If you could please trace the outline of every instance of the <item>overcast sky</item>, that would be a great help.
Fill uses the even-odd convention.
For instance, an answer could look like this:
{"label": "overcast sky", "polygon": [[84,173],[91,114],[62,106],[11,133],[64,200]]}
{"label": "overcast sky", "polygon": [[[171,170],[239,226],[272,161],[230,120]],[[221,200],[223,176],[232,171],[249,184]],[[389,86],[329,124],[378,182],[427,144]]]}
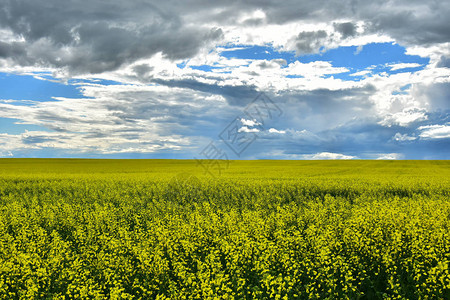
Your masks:
{"label": "overcast sky", "polygon": [[266,159],[450,159],[450,1],[380,1],[350,0],[240,1],[48,0],[0,0],[0,157],[199,158]]}

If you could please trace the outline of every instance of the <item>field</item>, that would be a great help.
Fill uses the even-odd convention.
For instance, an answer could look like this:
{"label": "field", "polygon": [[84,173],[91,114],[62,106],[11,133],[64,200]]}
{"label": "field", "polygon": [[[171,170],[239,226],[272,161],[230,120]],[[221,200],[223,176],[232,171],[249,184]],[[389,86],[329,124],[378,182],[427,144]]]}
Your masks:
{"label": "field", "polygon": [[194,160],[123,160],[1,159],[0,164],[0,299],[72,299],[77,298],[108,299],[450,299],[450,161],[232,161],[228,169],[215,178],[207,175]]}

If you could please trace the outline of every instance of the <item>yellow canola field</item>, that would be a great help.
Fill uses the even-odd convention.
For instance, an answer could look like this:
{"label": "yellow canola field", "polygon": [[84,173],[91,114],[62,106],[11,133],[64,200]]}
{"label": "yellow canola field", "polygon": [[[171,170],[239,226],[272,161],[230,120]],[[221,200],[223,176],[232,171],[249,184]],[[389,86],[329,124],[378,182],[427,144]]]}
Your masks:
{"label": "yellow canola field", "polygon": [[66,159],[0,159],[0,299],[450,299],[450,161],[229,161],[229,167],[212,177],[194,160],[88,160]]}

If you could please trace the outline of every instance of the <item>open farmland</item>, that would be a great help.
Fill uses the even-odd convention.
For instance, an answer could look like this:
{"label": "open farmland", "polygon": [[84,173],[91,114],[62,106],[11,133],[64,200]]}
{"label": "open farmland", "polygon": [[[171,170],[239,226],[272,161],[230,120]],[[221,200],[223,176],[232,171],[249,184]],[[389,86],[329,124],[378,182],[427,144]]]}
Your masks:
{"label": "open farmland", "polygon": [[57,299],[89,298],[96,299],[401,299],[450,299],[450,161],[233,161],[221,176],[211,177],[194,160],[95,160],[51,159],[0,159],[0,298]]}

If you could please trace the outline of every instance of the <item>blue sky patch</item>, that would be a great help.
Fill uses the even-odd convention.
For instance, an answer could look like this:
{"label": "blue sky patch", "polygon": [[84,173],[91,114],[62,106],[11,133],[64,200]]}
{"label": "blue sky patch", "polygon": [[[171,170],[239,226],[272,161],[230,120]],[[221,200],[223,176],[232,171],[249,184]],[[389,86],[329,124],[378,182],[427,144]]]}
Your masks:
{"label": "blue sky patch", "polygon": [[222,69],[222,67],[218,67],[207,65],[202,65],[198,66],[190,66],[191,69],[196,70],[202,70],[200,71],[210,72],[214,69]]}
{"label": "blue sky patch", "polygon": [[411,86],[411,84],[407,84],[407,85],[401,87],[398,91],[395,91],[391,94],[396,95],[404,95],[408,94],[408,91],[407,91]]}
{"label": "blue sky patch", "polygon": [[[91,84],[106,85],[104,86],[113,85],[122,85],[123,83],[117,81],[100,79],[89,79],[91,80],[85,79],[75,79],[71,80],[68,80],[69,84],[85,84],[89,83]],[[77,97],[80,98],[87,98],[82,95],[81,97]]]}
{"label": "blue sky patch", "polygon": [[286,78],[304,78],[304,76],[300,75],[287,75]]}
{"label": "blue sky patch", "polygon": [[[53,101],[52,97],[85,98],[76,86],[44,80],[37,79],[29,75],[20,75],[0,73],[0,99],[9,100],[30,100],[42,102],[47,101]],[[49,75],[36,74],[42,77]]]}
{"label": "blue sky patch", "polygon": [[0,117],[0,133],[7,134],[20,134],[25,132],[25,130],[32,131],[45,131],[49,132],[53,131],[41,126],[30,124],[18,124],[17,122],[21,123],[22,121],[17,119],[3,118]]}
{"label": "blue sky patch", "polygon": [[345,67],[352,70],[358,71],[366,69],[372,66],[384,65],[398,63],[418,63],[422,65],[427,65],[429,62],[429,58],[425,58],[415,55],[406,55],[406,49],[398,44],[392,43],[371,43],[363,46],[359,54],[357,46],[340,47],[335,49],[331,49],[323,53],[310,55],[300,56],[298,60],[303,63],[307,63],[317,61],[330,61],[334,67]]}
{"label": "blue sky patch", "polygon": [[[415,55],[407,55],[404,47],[398,44],[392,43],[373,43],[363,46],[361,50],[356,46],[351,46],[341,47],[316,54],[296,56],[295,52],[291,51],[279,51],[269,46],[244,46],[236,45],[228,46],[231,50],[222,51],[220,55],[227,58],[267,60],[280,59],[285,59],[288,64],[298,61],[302,63],[309,63],[317,61],[326,61],[331,63],[333,67],[344,67],[350,70],[349,72],[328,75],[324,78],[332,77],[344,80],[358,81],[364,78],[364,76],[349,76],[353,73],[369,69],[375,74],[385,72],[389,74],[396,74],[404,72],[416,72],[424,69],[429,62],[429,58],[426,58]],[[406,68],[391,70],[391,65],[398,63],[413,63],[422,65],[418,67]],[[203,67],[204,71],[208,68]]]}
{"label": "blue sky patch", "polygon": [[227,50],[223,51],[219,54],[223,57],[228,58],[246,59],[261,60],[284,59],[286,60],[288,64],[298,60],[296,56],[294,51],[278,51],[270,46],[253,46],[231,45],[223,48],[241,48],[243,49]]}

